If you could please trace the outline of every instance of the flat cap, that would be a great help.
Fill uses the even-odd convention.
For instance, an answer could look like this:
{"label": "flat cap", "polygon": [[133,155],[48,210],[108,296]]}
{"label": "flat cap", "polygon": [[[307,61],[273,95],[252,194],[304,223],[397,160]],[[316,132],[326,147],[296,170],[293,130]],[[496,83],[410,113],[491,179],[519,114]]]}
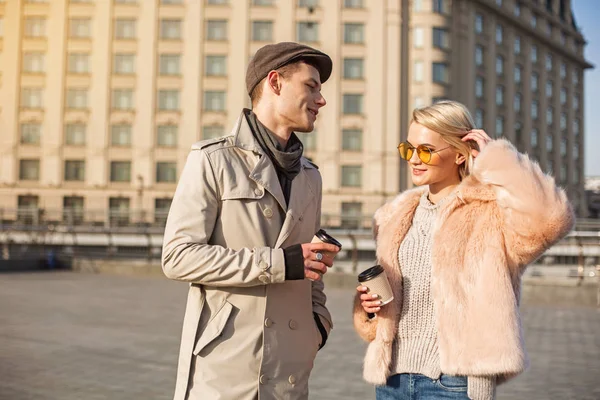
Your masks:
{"label": "flat cap", "polygon": [[297,61],[301,59],[306,59],[312,61],[316,67],[320,75],[321,83],[324,83],[330,77],[332,70],[332,61],[330,57],[324,53],[308,46],[293,42],[281,42],[279,43],[266,45],[258,50],[250,61],[246,73],[246,83],[248,94],[268,75],[270,71],[278,69],[286,65]]}

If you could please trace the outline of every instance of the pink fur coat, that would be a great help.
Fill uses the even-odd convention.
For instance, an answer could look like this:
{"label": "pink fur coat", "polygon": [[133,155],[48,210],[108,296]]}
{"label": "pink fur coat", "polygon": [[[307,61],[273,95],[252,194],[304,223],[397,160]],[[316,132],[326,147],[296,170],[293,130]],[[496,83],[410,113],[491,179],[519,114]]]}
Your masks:
{"label": "pink fur coat", "polygon": [[[471,175],[463,180],[457,189],[457,197],[442,206],[436,221],[432,252],[432,276],[431,289],[436,312],[441,370],[444,374],[471,376],[495,375],[502,382],[521,373],[527,367],[528,361],[524,347],[519,308],[521,276],[526,266],[537,258],[548,248],[567,234],[574,222],[574,216],[564,191],[557,187],[552,177],[544,174],[536,163],[520,153],[506,140],[497,140],[490,143],[477,158]],[[399,247],[411,225],[413,216],[424,188],[417,188],[403,193],[380,208],[374,216],[378,263],[384,267],[395,294],[395,300],[382,308],[375,318],[369,319],[356,295],[354,310],[354,325],[359,335],[369,343],[364,363],[364,379],[372,384],[384,384],[390,373],[393,343],[396,337],[403,296],[402,276],[398,258]]]}

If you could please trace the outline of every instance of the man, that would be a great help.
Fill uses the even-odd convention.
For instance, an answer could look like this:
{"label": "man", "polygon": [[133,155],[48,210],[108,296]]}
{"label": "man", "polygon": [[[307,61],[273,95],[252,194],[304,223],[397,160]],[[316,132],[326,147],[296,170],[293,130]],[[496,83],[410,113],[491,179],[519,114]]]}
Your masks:
{"label": "man", "polygon": [[275,399],[306,399],[308,395],[308,380],[317,350],[323,346],[332,327],[331,317],[326,307],[321,277],[333,263],[333,256],[340,250],[331,244],[309,244],[320,223],[322,185],[318,169],[302,156],[302,144],[293,132],[312,132],[319,109],[326,104],[320,85],[330,77],[333,62],[325,53],[297,43],[279,43],[261,48],[247,67],[246,85],[253,104],[253,111],[243,110],[230,136],[200,142],[193,145],[174,196],[165,231],[163,251],[163,269],[166,277],[191,283],[184,322],[175,395],[175,399],[228,399],[232,400]]}

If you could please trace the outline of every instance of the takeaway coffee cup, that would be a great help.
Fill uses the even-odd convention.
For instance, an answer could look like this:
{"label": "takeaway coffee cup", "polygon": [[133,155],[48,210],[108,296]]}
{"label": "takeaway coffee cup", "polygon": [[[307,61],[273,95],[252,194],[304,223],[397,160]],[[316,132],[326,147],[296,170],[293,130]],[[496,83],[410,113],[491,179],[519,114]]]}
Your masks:
{"label": "takeaway coffee cup", "polygon": [[[324,230],[320,229],[321,230],[317,231],[312,240],[311,243],[321,243],[332,244],[336,246],[341,249],[342,247],[341,243],[330,235]],[[323,252],[323,255],[333,255],[328,252]]]}
{"label": "takeaway coffee cup", "polygon": [[394,299],[393,293],[385,272],[385,271],[381,265],[376,265],[359,274],[358,279],[359,283],[364,286],[369,288],[369,293],[375,294],[379,295],[383,305],[387,304]]}

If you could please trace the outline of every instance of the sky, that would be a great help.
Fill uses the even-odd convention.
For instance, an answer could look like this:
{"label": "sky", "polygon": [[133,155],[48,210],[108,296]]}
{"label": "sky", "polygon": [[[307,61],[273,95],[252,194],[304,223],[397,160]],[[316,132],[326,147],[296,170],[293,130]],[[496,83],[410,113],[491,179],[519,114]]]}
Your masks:
{"label": "sky", "polygon": [[585,158],[585,176],[600,176],[600,110],[594,109],[593,100],[596,100],[595,106],[600,103],[600,27],[599,19],[600,17],[600,1],[596,0],[573,0],[572,5],[576,22],[588,43],[585,48],[585,56],[587,61],[594,65],[594,69],[586,70],[584,80],[584,110]]}

